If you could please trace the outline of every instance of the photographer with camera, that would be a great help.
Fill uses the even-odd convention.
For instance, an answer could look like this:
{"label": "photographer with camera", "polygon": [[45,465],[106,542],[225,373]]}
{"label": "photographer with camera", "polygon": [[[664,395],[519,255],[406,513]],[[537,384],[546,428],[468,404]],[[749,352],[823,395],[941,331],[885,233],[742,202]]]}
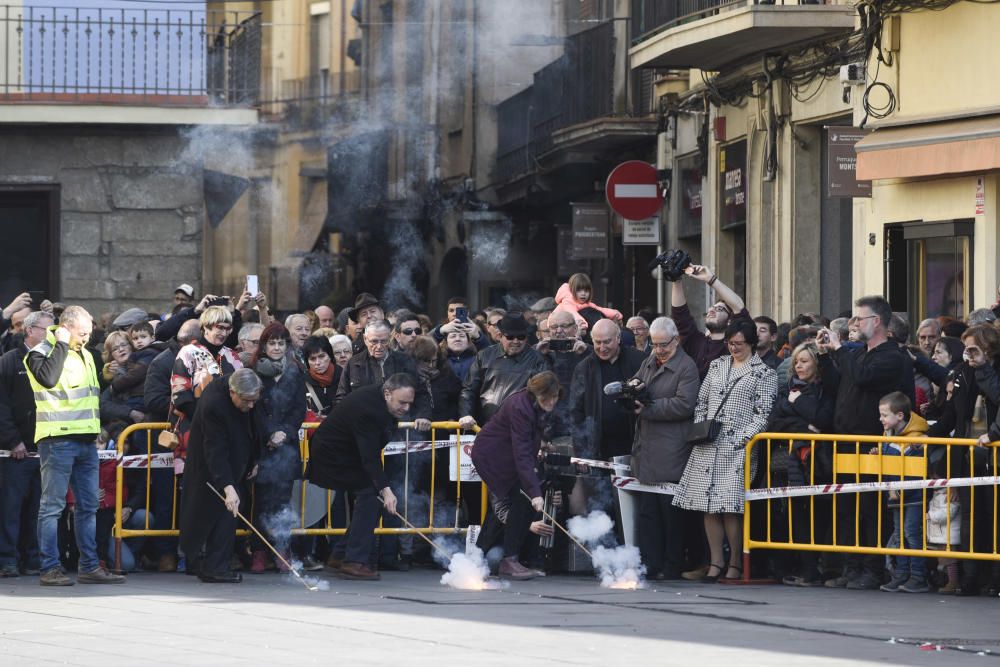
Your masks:
{"label": "photographer with camera", "polygon": [[578,456],[609,460],[614,456],[630,454],[635,421],[632,405],[625,407],[603,389],[613,383],[623,383],[635,375],[645,358],[644,354],[631,347],[622,347],[619,327],[612,320],[602,319],[593,326],[591,336],[594,347],[594,354],[587,356],[575,366],[570,384],[570,410],[574,448]]}
{"label": "photographer with camera", "polygon": [[[547,321],[549,334],[536,344],[535,349],[546,358],[562,386],[566,387],[570,386],[574,370],[579,363],[591,353],[590,347],[578,338],[579,329],[571,313],[562,310],[552,312]],[[570,434],[570,421],[568,417],[569,398],[563,397],[559,402],[554,413],[552,437]]]}
{"label": "photographer with camera", "polygon": [[[638,418],[637,431],[632,451],[632,472],[644,485],[679,481],[687,463],[691,448],[687,442],[700,386],[698,371],[693,361],[681,347],[677,326],[671,318],[659,317],[650,325],[650,337],[653,353],[645,359],[634,377],[643,384],[645,401],[635,401],[633,405]],[[673,505],[673,496],[643,492],[639,497],[637,537],[642,559],[651,578],[679,579],[683,569],[685,547],[700,550],[701,542],[697,529],[698,514]]]}
{"label": "photographer with camera", "polygon": [[[660,255],[653,261],[662,268],[663,277],[673,283],[671,293],[672,317],[678,329],[684,351],[694,360],[702,380],[706,375],[711,362],[727,353],[724,332],[731,321],[740,318],[749,318],[743,299],[738,295],[705,266],[693,264],[689,255],[681,250],[674,250]],[[719,299],[707,311],[704,316],[705,334],[699,332],[694,318],[687,305],[682,279],[685,275],[712,288]]]}

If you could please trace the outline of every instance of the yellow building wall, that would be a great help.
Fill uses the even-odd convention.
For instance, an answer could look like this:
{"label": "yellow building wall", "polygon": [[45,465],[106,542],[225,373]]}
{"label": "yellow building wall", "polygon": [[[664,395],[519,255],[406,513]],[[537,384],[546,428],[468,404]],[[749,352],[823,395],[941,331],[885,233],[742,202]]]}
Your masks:
{"label": "yellow building wall", "polygon": [[[863,256],[856,259],[855,297],[867,294],[882,294],[884,290],[883,260],[884,246],[884,225],[912,221],[945,221],[959,219],[975,219],[973,243],[973,274],[972,309],[990,306],[996,299],[996,292],[1000,279],[997,268],[1000,261],[997,234],[1000,217],[998,213],[1000,185],[1000,173],[986,174],[984,186],[985,206],[984,215],[975,215],[977,174],[937,180],[915,181],[876,181],[873,185],[873,196],[871,200],[855,199],[855,221],[862,220],[856,236],[858,249],[863,248]],[[875,234],[876,245],[868,244],[869,234]]]}

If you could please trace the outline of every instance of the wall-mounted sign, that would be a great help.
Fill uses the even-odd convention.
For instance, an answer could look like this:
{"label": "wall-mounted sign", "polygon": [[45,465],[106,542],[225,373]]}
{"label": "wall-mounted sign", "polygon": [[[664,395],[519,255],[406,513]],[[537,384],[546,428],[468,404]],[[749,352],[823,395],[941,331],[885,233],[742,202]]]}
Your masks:
{"label": "wall-mounted sign", "polygon": [[746,224],[747,174],[747,142],[743,140],[719,149],[720,205],[720,229],[726,229]]}
{"label": "wall-mounted sign", "polygon": [[658,217],[653,217],[648,219],[639,221],[623,220],[623,226],[622,239],[623,245],[659,245],[661,242],[661,225]]}
{"label": "wall-mounted sign", "polygon": [[856,175],[857,154],[855,148],[856,143],[869,134],[869,131],[852,127],[832,126],[827,127],[827,197],[871,197],[871,180],[857,180]]}
{"label": "wall-mounted sign", "polygon": [[572,257],[577,260],[584,259],[602,259],[608,256],[609,213],[608,208],[604,203],[571,203],[572,213],[573,247]]}

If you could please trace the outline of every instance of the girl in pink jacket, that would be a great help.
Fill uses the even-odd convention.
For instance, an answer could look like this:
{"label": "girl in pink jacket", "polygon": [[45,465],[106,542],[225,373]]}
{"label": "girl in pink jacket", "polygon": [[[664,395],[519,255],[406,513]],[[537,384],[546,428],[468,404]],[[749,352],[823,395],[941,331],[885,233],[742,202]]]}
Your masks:
{"label": "girl in pink jacket", "polygon": [[555,310],[562,310],[572,314],[581,333],[589,327],[586,321],[578,312],[589,307],[603,314],[606,318],[620,322],[623,318],[622,313],[614,309],[601,307],[590,301],[593,292],[591,280],[585,273],[576,273],[571,276],[567,282],[560,286],[555,297],[557,305]]}

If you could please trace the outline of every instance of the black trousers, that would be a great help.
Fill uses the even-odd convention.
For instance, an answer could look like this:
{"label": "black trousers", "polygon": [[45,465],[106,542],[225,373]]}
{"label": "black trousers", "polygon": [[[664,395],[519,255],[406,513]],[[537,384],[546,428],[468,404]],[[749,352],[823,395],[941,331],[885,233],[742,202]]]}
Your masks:
{"label": "black trousers", "polygon": [[[236,519],[232,514],[225,512],[214,523],[208,532],[204,546],[204,554],[201,560],[200,572],[210,574],[221,574],[229,571],[235,541]],[[186,557],[191,558],[193,554],[188,553]]]}
{"label": "black trousers", "polygon": [[504,529],[503,543],[504,557],[519,556],[530,531],[530,526],[536,514],[529,501],[521,492],[521,488],[519,484],[508,494],[509,508]]}
{"label": "black trousers", "polygon": [[335,558],[348,562],[359,563],[373,567],[375,558],[376,537],[374,532],[378,525],[382,504],[373,487],[362,490],[347,492],[338,489],[338,495],[349,493],[353,508],[347,533],[345,539],[332,546],[331,553]]}
{"label": "black trousers", "polygon": [[673,505],[673,495],[642,493],[639,497],[637,532],[637,541],[641,556],[651,577],[661,573],[667,578],[678,578],[685,567],[685,537],[689,512]]}

